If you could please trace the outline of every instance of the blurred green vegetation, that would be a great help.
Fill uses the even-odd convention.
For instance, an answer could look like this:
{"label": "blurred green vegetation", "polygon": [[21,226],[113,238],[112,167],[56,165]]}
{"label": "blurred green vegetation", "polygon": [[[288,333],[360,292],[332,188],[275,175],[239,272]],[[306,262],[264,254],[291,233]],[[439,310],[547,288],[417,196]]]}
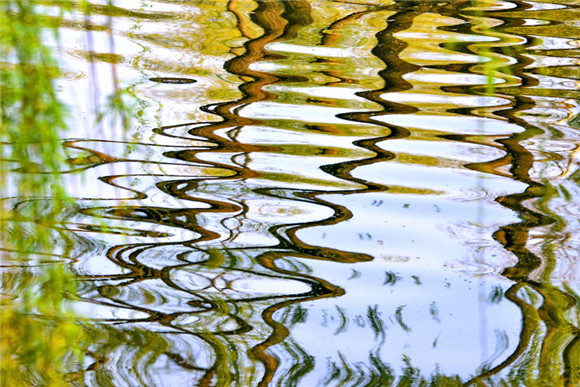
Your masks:
{"label": "blurred green vegetation", "polygon": [[[58,66],[51,47],[47,46],[40,20],[43,16],[40,8],[29,1],[4,0],[0,5],[0,45],[1,139],[2,143],[0,177],[2,201],[0,231],[2,238],[2,262],[1,357],[0,361],[2,384],[8,386],[27,386],[32,385],[61,386],[68,383],[66,374],[82,360],[82,331],[67,300],[75,295],[74,279],[65,261],[50,261],[55,238],[64,238],[51,230],[58,217],[70,202],[58,173],[65,160],[60,138],[66,129],[67,109],[58,98],[54,80],[59,75]],[[68,3],[61,3],[60,12],[68,12]]]}

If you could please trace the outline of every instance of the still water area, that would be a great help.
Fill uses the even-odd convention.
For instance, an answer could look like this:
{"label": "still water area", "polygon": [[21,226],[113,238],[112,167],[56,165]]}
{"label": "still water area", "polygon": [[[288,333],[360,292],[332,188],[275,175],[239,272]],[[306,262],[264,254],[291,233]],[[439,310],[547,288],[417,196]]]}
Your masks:
{"label": "still water area", "polygon": [[[230,1],[92,1],[89,14],[74,10],[60,18],[58,43],[47,29],[46,40],[56,48],[62,74],[58,80],[59,96],[69,105],[69,131],[61,142],[69,160],[62,170],[63,181],[75,204],[64,209],[51,232],[58,236],[50,257],[31,258],[30,265],[65,264],[79,281],[79,297],[73,302],[79,316],[102,330],[90,340],[87,360],[74,375],[79,386],[326,386],[455,385],[574,386],[580,383],[579,277],[580,175],[578,161],[580,125],[580,5],[576,0],[396,1],[390,0]],[[97,119],[107,111],[112,92],[131,103],[131,117]],[[50,2],[42,2],[48,18],[57,17]]]}

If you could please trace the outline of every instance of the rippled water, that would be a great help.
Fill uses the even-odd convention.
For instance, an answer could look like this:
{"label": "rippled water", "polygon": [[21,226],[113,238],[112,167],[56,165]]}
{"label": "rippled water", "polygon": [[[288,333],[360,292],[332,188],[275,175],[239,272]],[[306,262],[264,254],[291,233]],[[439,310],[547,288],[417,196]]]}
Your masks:
{"label": "rippled water", "polygon": [[[113,9],[95,1],[88,17],[66,14],[59,49],[64,75],[59,81],[61,97],[71,105],[71,134],[62,141],[70,158],[63,175],[78,207],[68,209],[58,228],[67,235],[56,254],[70,260],[82,284],[77,310],[100,325],[79,383],[86,385],[177,386],[187,385],[376,386],[414,382],[531,385],[576,385],[580,362],[578,237],[580,193],[577,150],[580,125],[580,16],[576,0],[490,1],[248,1],[118,1]],[[110,105],[105,98],[115,91],[133,106],[134,119],[123,128],[123,117],[94,121]]]}

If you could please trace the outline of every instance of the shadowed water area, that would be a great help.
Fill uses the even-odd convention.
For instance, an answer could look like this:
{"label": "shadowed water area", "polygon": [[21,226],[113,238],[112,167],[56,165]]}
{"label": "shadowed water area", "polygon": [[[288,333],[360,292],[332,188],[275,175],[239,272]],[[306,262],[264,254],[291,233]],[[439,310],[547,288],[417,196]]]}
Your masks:
{"label": "shadowed water area", "polygon": [[[55,251],[31,256],[28,266],[68,265],[80,282],[75,309],[95,327],[84,364],[75,369],[74,384],[94,386],[316,386],[461,385],[576,385],[580,382],[579,235],[580,176],[577,153],[580,124],[580,8],[576,0],[498,1],[331,1],[231,0],[227,1],[117,0],[113,6],[95,0],[84,15],[77,9],[59,19],[53,3],[43,2],[48,27],[60,29],[60,43],[47,36],[59,53],[59,96],[70,106],[69,131],[61,143],[69,161],[61,169],[66,188],[74,199],[48,228],[54,239]],[[131,117],[111,115],[111,94],[131,105]],[[11,204],[13,212],[26,212],[27,200]]]}

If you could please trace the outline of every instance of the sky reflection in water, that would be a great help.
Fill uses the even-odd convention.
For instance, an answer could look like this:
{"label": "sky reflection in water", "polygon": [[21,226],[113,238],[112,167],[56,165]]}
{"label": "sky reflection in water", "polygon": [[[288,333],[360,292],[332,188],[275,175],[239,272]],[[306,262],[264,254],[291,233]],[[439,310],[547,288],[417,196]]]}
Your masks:
{"label": "sky reflection in water", "polygon": [[[87,385],[128,383],[132,385],[257,385],[383,385],[394,379],[457,375],[464,384],[479,375],[495,384],[502,380],[577,380],[578,337],[578,178],[577,165],[578,113],[578,26],[571,21],[579,15],[572,1],[405,2],[253,1],[232,0],[227,2],[117,1],[118,13],[96,7],[89,21],[96,28],[62,27],[62,97],[71,104],[75,131],[68,136],[67,184],[79,207],[66,221],[74,240],[74,268],[82,282],[78,310],[103,324],[103,335],[93,338],[96,365],[83,373]],[[94,123],[96,108],[115,85],[112,68],[136,101],[132,131],[123,134],[119,122]]]}

